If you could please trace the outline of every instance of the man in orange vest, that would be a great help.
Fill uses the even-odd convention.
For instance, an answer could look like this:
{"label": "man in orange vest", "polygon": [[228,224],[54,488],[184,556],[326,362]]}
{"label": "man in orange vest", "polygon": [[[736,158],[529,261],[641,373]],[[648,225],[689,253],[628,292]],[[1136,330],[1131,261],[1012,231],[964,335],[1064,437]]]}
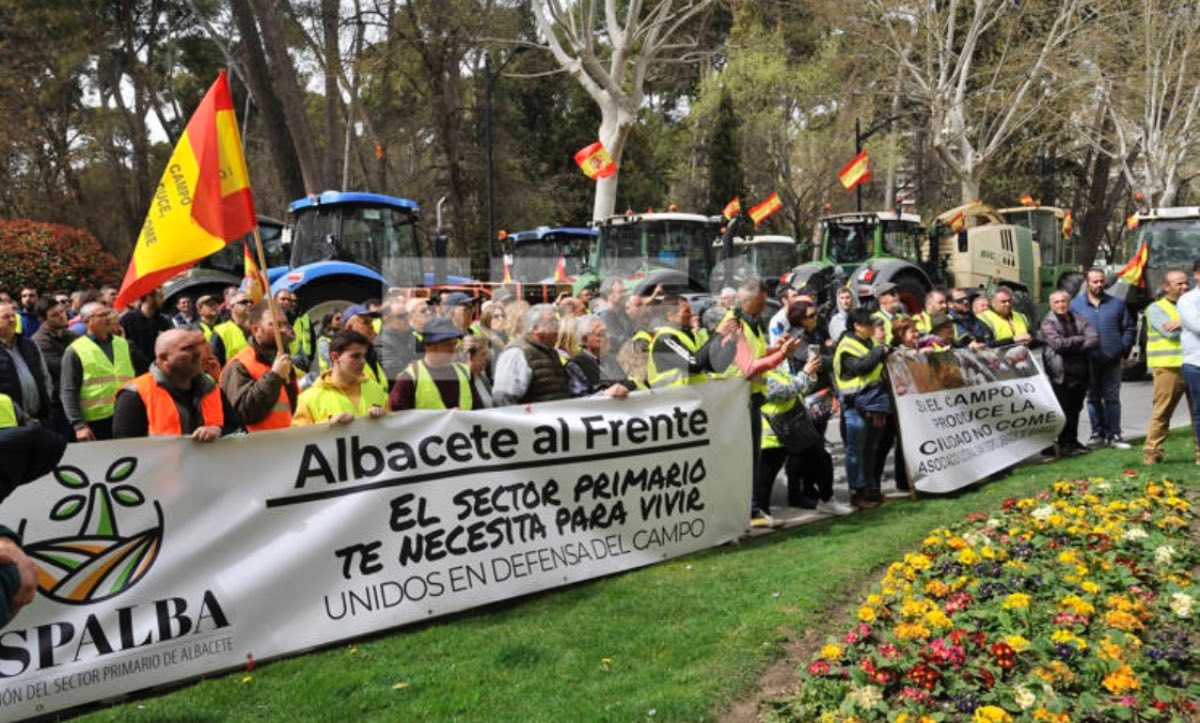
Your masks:
{"label": "man in orange vest", "polygon": [[205,343],[202,332],[182,329],[172,329],[160,334],[155,343],[155,361],[146,373],[136,378],[118,392],[113,422],[113,437],[120,438],[155,436],[189,436],[197,442],[210,442],[241,427],[237,414],[214,381],[202,372],[200,347]]}
{"label": "man in orange vest", "polygon": [[282,310],[277,310],[277,316],[273,318],[268,302],[262,301],[251,310],[249,344],[227,362],[220,376],[221,387],[250,432],[290,427],[296,406],[298,390],[289,353],[277,354],[274,329],[278,326],[286,349],[294,337],[291,325],[287,323]]}

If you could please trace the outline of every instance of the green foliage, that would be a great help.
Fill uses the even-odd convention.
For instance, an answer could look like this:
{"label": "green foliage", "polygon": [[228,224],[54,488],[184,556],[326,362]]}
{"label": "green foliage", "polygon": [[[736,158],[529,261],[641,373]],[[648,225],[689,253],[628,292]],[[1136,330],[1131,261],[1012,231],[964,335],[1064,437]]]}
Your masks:
{"label": "green foliage", "polygon": [[732,199],[742,195],[743,179],[739,150],[737,144],[737,136],[739,123],[728,88],[722,86],[716,113],[715,124],[708,147],[708,165],[711,170],[709,176],[708,209],[722,208]]}
{"label": "green foliage", "polygon": [[0,221],[0,288],[15,289],[30,283],[41,289],[74,289],[94,287],[119,281],[120,268],[116,259],[101,247],[99,241],[85,230],[65,226],[22,219]]}

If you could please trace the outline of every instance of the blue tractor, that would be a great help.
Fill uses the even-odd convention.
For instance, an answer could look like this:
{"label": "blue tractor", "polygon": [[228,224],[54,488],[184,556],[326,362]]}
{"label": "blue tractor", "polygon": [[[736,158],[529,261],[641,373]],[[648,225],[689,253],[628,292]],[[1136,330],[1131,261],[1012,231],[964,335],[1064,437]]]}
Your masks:
{"label": "blue tractor", "polygon": [[418,204],[411,200],[372,193],[327,191],[322,194],[294,201],[288,208],[293,220],[291,243],[291,268],[271,284],[272,294],[286,288],[296,294],[299,308],[316,321],[327,311],[375,298],[382,298],[390,288],[470,283],[469,279],[459,276],[441,276],[427,267],[421,247]]}

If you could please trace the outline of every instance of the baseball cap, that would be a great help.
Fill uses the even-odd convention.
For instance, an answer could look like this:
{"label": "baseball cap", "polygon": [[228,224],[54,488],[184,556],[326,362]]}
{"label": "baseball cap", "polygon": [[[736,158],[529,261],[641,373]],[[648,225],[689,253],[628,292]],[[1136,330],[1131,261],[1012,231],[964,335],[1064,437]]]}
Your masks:
{"label": "baseball cap", "polygon": [[442,307],[447,308],[463,305],[468,305],[474,302],[474,298],[468,294],[460,291],[455,291],[442,298]]}
{"label": "baseball cap", "polygon": [[438,317],[425,328],[422,335],[424,343],[428,344],[453,339],[461,338],[463,334],[453,323],[449,318],[443,317]]}
{"label": "baseball cap", "polygon": [[362,304],[353,304],[345,309],[342,314],[342,324],[348,323],[354,316],[361,316],[374,317],[379,315],[378,311],[373,312],[368,310],[366,306]]}

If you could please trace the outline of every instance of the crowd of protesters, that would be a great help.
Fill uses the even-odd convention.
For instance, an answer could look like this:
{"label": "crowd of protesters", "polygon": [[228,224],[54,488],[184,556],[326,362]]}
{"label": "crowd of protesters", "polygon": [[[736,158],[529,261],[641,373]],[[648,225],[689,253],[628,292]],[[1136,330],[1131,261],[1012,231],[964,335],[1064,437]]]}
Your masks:
{"label": "crowd of protesters", "polygon": [[[756,278],[723,290],[707,308],[695,309],[686,297],[657,288],[638,295],[619,277],[548,304],[529,304],[501,286],[487,299],[456,290],[433,297],[397,292],[382,299],[326,310],[318,320],[298,311],[294,293],[279,290],[272,305],[231,287],[221,296],[181,297],[167,310],[158,290],[119,314],[112,308],[115,288],[42,294],[34,287],[22,289],[18,301],[0,293],[0,408],[0,426],[42,426],[73,442],[156,435],[187,435],[204,442],[240,430],[249,432],[354,419],[413,409],[473,409],[590,396],[624,399],[632,391],[700,383],[733,375],[748,378],[754,467],[750,471],[751,524],[768,526],[773,485],[783,469],[789,505],[838,515],[879,506],[886,457],[895,448],[895,481],[901,491],[909,486],[887,386],[887,356],[965,348],[983,355],[1000,346],[1040,347],[1047,376],[1067,421],[1050,455],[1074,456],[1100,446],[1128,448],[1121,431],[1121,361],[1134,343],[1135,323],[1125,304],[1106,293],[1103,271],[1091,269],[1078,296],[1056,291],[1040,324],[1016,309],[1013,290],[934,289],[925,296],[920,313],[907,315],[897,286],[883,281],[861,298],[841,287],[825,309],[810,290],[785,281],[778,286],[778,311],[768,313],[766,287]],[[1182,397],[1200,393],[1200,299],[1183,271],[1171,271],[1146,315],[1154,400],[1143,456],[1146,464],[1161,462],[1168,420]],[[836,501],[826,429],[837,416],[851,504]],[[1093,434],[1085,445],[1076,436],[1085,402]]]}

